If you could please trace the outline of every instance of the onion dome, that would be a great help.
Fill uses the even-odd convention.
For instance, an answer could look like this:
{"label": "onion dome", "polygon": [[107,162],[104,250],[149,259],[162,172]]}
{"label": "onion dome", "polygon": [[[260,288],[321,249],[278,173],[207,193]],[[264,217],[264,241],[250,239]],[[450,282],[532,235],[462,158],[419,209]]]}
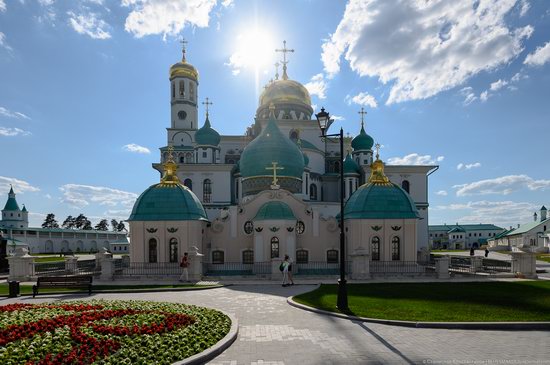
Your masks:
{"label": "onion dome", "polygon": [[175,64],[171,66],[169,71],[170,79],[171,81],[175,77],[185,77],[193,80],[198,81],[198,72],[196,68],[191,64],[187,63],[185,55],[186,51],[184,47],[182,50],[182,61]]}
{"label": "onion dome", "polygon": [[22,212],[28,212],[25,205],[23,205]]}
{"label": "onion dome", "polygon": [[212,128],[209,120],[208,113],[206,116],[206,120],[204,124],[195,134],[195,140],[198,145],[218,146],[220,142],[221,138],[218,132]]}
{"label": "onion dome", "polygon": [[301,192],[301,179],[304,168],[304,159],[300,150],[295,144],[280,131],[275,122],[272,106],[270,119],[263,131],[244,149],[240,161],[240,168],[243,179],[243,193],[250,194],[269,189],[274,179],[275,173],[278,179],[277,182],[281,187],[294,193]]}
{"label": "onion dome", "polygon": [[343,162],[344,174],[360,174],[360,168],[358,164],[355,162],[349,153],[347,155]]}
{"label": "onion dome", "polygon": [[289,114],[293,111],[298,119],[305,120],[309,120],[313,112],[311,105],[311,98],[308,90],[299,82],[285,78],[286,72],[283,79],[270,82],[265,88],[259,98],[259,106],[256,113],[257,117],[261,119],[267,119],[269,112],[269,107],[272,103],[275,107],[275,115],[279,115],[279,111],[284,111],[284,119],[291,119]]}
{"label": "onion dome", "polygon": [[344,211],[344,215],[345,219],[415,219],[420,218],[414,202],[406,191],[397,185],[390,182],[384,173],[384,164],[379,159],[377,154],[377,159],[371,166],[371,174],[367,183],[358,188],[347,201]]}
{"label": "onion dome", "polygon": [[363,150],[371,150],[374,144],[374,142],[373,138],[366,133],[364,129],[364,125],[362,124],[360,132],[354,139],[353,137],[351,144],[354,151]]}
{"label": "onion dome", "polygon": [[164,174],[160,183],[151,186],[140,195],[135,203],[128,221],[170,221],[193,220],[208,221],[206,213],[200,201],[193,192],[181,184],[176,174],[178,165],[174,161],[172,155],[173,146],[169,146],[169,159],[164,165]]}
{"label": "onion dome", "polygon": [[286,203],[279,201],[271,201],[262,205],[254,218],[254,221],[265,220],[296,220],[296,218],[290,207]]}
{"label": "onion dome", "polygon": [[16,200],[14,190],[13,192],[13,187],[10,187],[10,190],[8,194],[8,199],[3,210],[8,211],[19,211],[20,209]]}

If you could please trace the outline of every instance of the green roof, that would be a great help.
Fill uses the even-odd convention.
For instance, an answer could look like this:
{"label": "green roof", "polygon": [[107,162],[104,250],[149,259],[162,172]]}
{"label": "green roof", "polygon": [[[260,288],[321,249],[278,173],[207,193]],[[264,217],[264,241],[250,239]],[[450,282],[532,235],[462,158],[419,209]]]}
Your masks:
{"label": "green roof", "polygon": [[355,162],[348,151],[348,153],[343,163],[344,173],[347,174],[359,174],[360,170],[360,166]]}
{"label": "green roof", "polygon": [[271,201],[262,205],[258,211],[254,219],[255,221],[262,220],[295,220],[296,218],[289,206],[285,203],[278,201]]}
{"label": "green roof", "polygon": [[205,123],[195,134],[195,142],[200,145],[218,146],[220,142],[221,138],[218,132],[212,128],[207,114]]}
{"label": "green roof", "polygon": [[133,209],[128,221],[165,221],[188,220],[199,220],[208,221],[207,216],[201,203],[192,191],[180,184],[167,185],[167,184],[160,183],[151,186],[142,193],[135,202]]}
{"label": "green roof", "polygon": [[362,124],[361,129],[359,135],[352,139],[351,145],[352,144],[353,151],[364,150],[371,150],[374,144],[374,142],[373,138],[366,133],[364,129],[364,126]]}
{"label": "green roof", "polygon": [[[176,151],[190,151],[194,150],[194,147],[192,146],[187,146],[181,145],[179,146],[173,146],[173,150]],[[159,149],[163,152],[168,150],[168,146],[164,146],[166,147],[162,147]]]}
{"label": "green roof", "polygon": [[9,197],[7,201],[3,210],[10,211],[19,211],[20,209],[15,198],[16,197]]}
{"label": "green roof", "polygon": [[274,171],[265,169],[272,166],[272,162],[275,162],[284,169],[277,171],[277,176],[301,178],[304,168],[304,159],[298,146],[294,143],[279,130],[272,115],[271,116],[269,122],[262,132],[244,149],[240,161],[240,169],[241,173],[244,178],[259,176],[271,176]]}
{"label": "green roof", "polygon": [[410,196],[400,187],[392,183],[384,184],[369,183],[363,185],[356,191],[350,197],[345,205],[344,214],[345,219],[414,219],[419,218],[419,214]]}
{"label": "green roof", "polygon": [[293,140],[294,143],[299,144],[302,149],[308,149],[316,151],[323,152],[323,151],[318,148],[312,143],[306,140],[299,138],[301,139],[295,140]]}
{"label": "green roof", "polygon": [[464,231],[468,231],[491,230],[504,230],[504,229],[495,225],[491,224],[463,224],[459,225],[429,225],[429,231],[443,231],[450,232],[453,228],[459,227]]}
{"label": "green roof", "polygon": [[[549,224],[550,222],[550,218],[547,219],[543,221],[535,221],[524,224],[512,231],[505,235],[509,236],[526,233],[541,224]],[[550,227],[546,227],[549,228],[550,228]]]}

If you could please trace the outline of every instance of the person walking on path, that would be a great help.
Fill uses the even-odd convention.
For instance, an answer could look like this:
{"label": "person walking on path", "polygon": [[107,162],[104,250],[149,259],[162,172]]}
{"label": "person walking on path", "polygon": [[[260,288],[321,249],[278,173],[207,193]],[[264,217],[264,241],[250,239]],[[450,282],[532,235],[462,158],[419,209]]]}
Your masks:
{"label": "person walking on path", "polygon": [[292,273],[292,269],[293,263],[292,259],[287,255],[285,256],[289,258],[287,259],[288,265],[288,275],[289,285],[294,285]]}
{"label": "person walking on path", "polygon": [[470,256],[474,257],[473,256],[475,255],[475,251],[473,247],[470,249]]}
{"label": "person walking on path", "polygon": [[183,281],[184,277],[186,282],[189,282],[188,273],[189,261],[188,254],[186,251],[183,256],[180,263],[180,267],[182,268],[182,272],[180,276],[179,281]]}
{"label": "person walking on path", "polygon": [[283,270],[282,271],[283,277],[282,286],[285,287],[290,285],[289,282],[288,270],[289,268],[289,256],[287,255],[285,255],[285,259],[284,260],[281,264]]}
{"label": "person walking on path", "polygon": [[489,252],[488,248],[485,248],[485,258],[487,258],[489,253]]}

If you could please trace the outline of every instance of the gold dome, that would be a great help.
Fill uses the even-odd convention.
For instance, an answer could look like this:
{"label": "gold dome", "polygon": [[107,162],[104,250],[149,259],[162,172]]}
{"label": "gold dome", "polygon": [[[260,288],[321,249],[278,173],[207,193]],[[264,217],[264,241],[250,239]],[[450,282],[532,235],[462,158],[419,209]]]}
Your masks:
{"label": "gold dome", "polygon": [[311,108],[311,98],[307,89],[300,83],[293,80],[283,79],[274,81],[268,85],[262,93],[259,100],[259,109],[264,106],[268,107],[271,103],[276,104],[296,103],[305,105]]}
{"label": "gold dome", "polygon": [[190,64],[183,60],[183,61],[179,62],[175,64],[170,67],[170,79],[174,78],[175,77],[185,77],[193,79],[198,81],[198,72],[194,66]]}

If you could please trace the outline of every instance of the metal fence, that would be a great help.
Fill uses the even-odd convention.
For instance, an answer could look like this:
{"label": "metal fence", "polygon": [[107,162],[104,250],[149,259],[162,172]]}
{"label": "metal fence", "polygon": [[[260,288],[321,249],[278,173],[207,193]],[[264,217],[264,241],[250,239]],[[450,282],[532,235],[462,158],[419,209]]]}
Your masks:
{"label": "metal fence", "polygon": [[152,263],[136,262],[126,263],[122,260],[115,260],[115,275],[118,276],[178,276],[182,274],[182,269],[179,265],[179,263]]}
{"label": "metal fence", "polygon": [[67,274],[64,260],[59,262],[40,262],[34,263],[34,274],[37,276],[62,276]]}
{"label": "metal fence", "polygon": [[468,274],[495,275],[501,273],[511,273],[511,260],[497,260],[478,257],[472,257],[450,256],[449,270],[451,273]]}
{"label": "metal fence", "polygon": [[511,266],[511,261],[509,260],[502,260],[486,259],[484,258],[482,262],[483,271],[490,274],[507,273],[511,273],[512,270]]}
{"label": "metal fence", "polygon": [[423,262],[415,261],[370,261],[370,274],[383,274],[387,275],[406,274],[435,274],[435,261],[428,261]]}
{"label": "metal fence", "polygon": [[[306,276],[312,276],[335,275],[339,275],[340,271],[340,263],[331,263],[315,261],[310,261],[306,263],[298,263],[292,264],[297,267],[297,270],[293,270],[293,275]],[[346,262],[346,273],[350,275],[351,269],[351,262]]]}
{"label": "metal fence", "polygon": [[100,274],[100,268],[96,265],[96,261],[94,259],[90,260],[79,260],[73,263],[69,263],[64,261],[54,262],[40,262],[34,263],[34,274],[39,277],[46,276],[67,276],[90,275],[96,275]]}
{"label": "metal fence", "polygon": [[271,274],[271,262],[260,262],[247,264],[238,262],[226,262],[222,263],[203,263],[203,276],[238,276],[261,275],[267,275]]}

